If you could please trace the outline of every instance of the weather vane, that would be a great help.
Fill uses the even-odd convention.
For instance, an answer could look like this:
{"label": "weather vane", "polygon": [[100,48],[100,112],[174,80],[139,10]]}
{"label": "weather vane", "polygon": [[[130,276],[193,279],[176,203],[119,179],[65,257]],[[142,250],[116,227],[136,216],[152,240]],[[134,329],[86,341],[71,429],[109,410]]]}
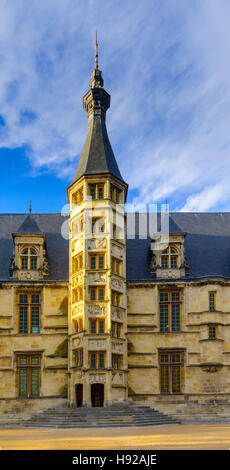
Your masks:
{"label": "weather vane", "polygon": [[29,212],[31,215],[32,208],[31,204],[31,200],[30,199]]}

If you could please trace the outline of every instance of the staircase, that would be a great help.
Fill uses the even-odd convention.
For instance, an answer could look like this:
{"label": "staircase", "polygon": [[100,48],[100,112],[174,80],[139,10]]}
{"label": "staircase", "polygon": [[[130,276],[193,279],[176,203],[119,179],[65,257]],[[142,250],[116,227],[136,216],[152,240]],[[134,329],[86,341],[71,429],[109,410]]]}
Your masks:
{"label": "staircase", "polygon": [[179,424],[179,421],[151,408],[147,406],[138,407],[125,405],[115,405],[105,408],[63,408],[49,409],[38,414],[32,415],[29,420],[23,420],[14,425],[14,427],[33,428],[88,428],[143,427],[147,427],[172,424]]}

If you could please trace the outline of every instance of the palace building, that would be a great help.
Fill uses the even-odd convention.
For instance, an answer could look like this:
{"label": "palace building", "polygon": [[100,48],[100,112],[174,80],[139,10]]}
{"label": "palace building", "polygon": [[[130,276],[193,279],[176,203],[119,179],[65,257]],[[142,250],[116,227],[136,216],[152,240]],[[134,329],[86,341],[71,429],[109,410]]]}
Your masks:
{"label": "palace building", "polygon": [[[172,415],[208,414],[212,410],[223,416],[230,416],[230,213],[152,213],[126,214],[124,209],[129,185],[123,180],[107,134],[106,113],[110,105],[110,96],[104,89],[102,74],[99,69],[96,46],[95,66],[91,76],[90,88],[83,99],[83,106],[88,115],[88,130],[80,159],[72,183],[67,190],[70,212],[70,216],[59,214],[0,214],[0,414],[30,413],[61,405],[93,407],[109,406],[118,403],[133,403],[137,405],[147,405]],[[69,226],[68,237],[63,234]]]}

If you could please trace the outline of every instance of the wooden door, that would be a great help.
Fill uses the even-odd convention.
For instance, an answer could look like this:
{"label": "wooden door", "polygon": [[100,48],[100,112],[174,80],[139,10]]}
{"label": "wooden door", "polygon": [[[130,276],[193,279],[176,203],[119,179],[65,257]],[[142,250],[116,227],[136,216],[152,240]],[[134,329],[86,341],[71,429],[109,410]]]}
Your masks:
{"label": "wooden door", "polygon": [[83,384],[78,384],[75,386],[76,392],[76,401],[77,407],[82,407],[83,403]]}
{"label": "wooden door", "polygon": [[102,384],[92,384],[91,387],[91,397],[92,407],[103,407],[104,399],[104,385]]}

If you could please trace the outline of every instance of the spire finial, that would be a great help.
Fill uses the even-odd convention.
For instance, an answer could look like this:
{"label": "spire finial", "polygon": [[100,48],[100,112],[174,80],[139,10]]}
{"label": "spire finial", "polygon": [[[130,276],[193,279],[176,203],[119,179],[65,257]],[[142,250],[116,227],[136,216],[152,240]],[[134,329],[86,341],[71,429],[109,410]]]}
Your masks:
{"label": "spire finial", "polygon": [[29,211],[30,215],[32,211],[31,201],[30,199]]}
{"label": "spire finial", "polygon": [[95,69],[98,69],[98,49],[97,34],[97,29],[95,35],[95,40],[93,42],[95,46]]}

